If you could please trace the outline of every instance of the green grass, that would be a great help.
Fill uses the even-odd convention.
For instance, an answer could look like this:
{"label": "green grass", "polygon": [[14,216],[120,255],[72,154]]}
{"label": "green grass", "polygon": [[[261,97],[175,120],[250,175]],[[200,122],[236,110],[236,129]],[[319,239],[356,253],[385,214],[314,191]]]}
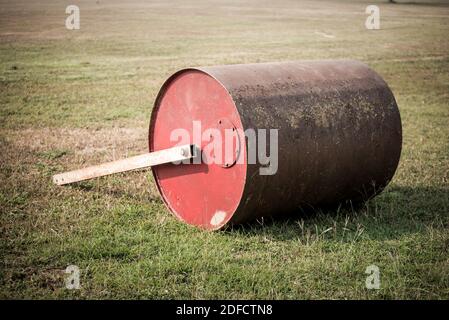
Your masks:
{"label": "green grass", "polygon": [[[378,0],[381,12],[381,31],[364,30],[365,8],[371,1],[247,1],[215,2],[164,1],[147,3],[132,0],[123,5],[119,1],[78,2],[81,10],[81,31],[69,31],[64,28],[65,6],[47,1],[1,3],[0,22],[0,259],[0,298],[238,298],[295,299],[321,298],[368,299],[449,299],[449,293],[449,22],[449,4],[390,4]],[[360,207],[302,213],[280,220],[267,219],[217,232],[205,232],[179,222],[164,207],[149,172],[137,172],[103,178],[62,188],[51,184],[51,175],[60,171],[134,154],[146,150],[146,132],[153,101],[161,84],[173,71],[186,66],[308,59],[330,59],[352,58],[364,61],[382,75],[394,92],[400,109],[403,125],[403,150],[398,170],[391,184],[382,194]],[[81,290],[67,290],[64,286],[65,268],[72,264],[79,266],[81,273]],[[381,287],[378,291],[365,289],[365,269],[372,263],[380,267]]]}

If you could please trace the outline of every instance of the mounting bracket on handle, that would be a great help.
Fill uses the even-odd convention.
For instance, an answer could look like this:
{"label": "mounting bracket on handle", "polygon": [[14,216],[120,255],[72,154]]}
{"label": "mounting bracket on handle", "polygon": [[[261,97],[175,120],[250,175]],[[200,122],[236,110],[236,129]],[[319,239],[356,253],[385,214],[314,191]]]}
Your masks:
{"label": "mounting bracket on handle", "polygon": [[85,168],[54,175],[53,178],[53,182],[58,185],[62,185],[90,179],[116,173],[145,168],[168,163],[194,158],[200,154],[198,147],[193,144],[189,145],[185,145],[157,151],[136,156]]}

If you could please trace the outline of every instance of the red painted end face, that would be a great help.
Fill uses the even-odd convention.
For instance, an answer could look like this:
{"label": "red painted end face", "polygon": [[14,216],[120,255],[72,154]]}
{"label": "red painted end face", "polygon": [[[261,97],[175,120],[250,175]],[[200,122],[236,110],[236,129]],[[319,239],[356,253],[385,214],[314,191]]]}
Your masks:
{"label": "red painted end face", "polygon": [[[220,82],[202,71],[190,69],[177,72],[164,84],[157,98],[151,119],[149,136],[150,152],[185,144],[195,144],[201,147],[202,153],[201,163],[179,164],[170,164],[153,167],[153,174],[162,197],[169,208],[177,217],[187,223],[209,230],[219,229],[229,221],[240,203],[242,196],[246,178],[246,146],[241,119],[231,96]],[[229,133],[232,148],[230,152],[224,152],[225,135]],[[221,138],[217,137],[217,132],[221,132]]]}

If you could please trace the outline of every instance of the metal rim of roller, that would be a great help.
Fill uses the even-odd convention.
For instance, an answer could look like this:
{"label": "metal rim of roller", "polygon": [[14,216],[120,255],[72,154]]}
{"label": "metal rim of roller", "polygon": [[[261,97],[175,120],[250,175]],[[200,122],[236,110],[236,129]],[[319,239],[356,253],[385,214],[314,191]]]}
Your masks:
{"label": "metal rim of roller", "polygon": [[[158,189],[164,202],[170,211],[179,219],[189,224],[208,230],[220,229],[229,222],[240,204],[243,194],[246,178],[246,148],[241,136],[239,138],[239,145],[235,151],[236,157],[221,164],[187,164],[160,166],[152,168],[153,175]],[[177,72],[167,79],[161,88],[155,101],[151,116],[149,131],[149,148],[150,152],[172,146],[177,142],[170,141],[169,134],[174,129],[185,128],[193,139],[192,121],[201,121],[201,130],[212,128],[223,132],[225,128],[238,131],[243,131],[243,126],[239,114],[232,97],[226,89],[216,78],[201,70],[192,68],[188,68]],[[209,141],[202,141],[200,147],[201,151]],[[236,163],[238,157],[242,157],[241,163]]]}

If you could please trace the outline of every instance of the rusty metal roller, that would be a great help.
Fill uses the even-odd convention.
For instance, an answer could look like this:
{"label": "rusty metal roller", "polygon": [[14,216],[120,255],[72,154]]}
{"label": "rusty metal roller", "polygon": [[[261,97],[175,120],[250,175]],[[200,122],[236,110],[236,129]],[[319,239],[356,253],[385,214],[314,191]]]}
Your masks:
{"label": "rusty metal roller", "polygon": [[[154,161],[150,163],[159,191],[168,208],[181,220],[205,229],[214,230],[229,224],[246,222],[261,217],[288,213],[300,215],[301,209],[336,204],[350,200],[361,201],[373,197],[381,191],[393,177],[400,158],[402,139],[400,115],[393,94],[381,77],[362,62],[350,60],[309,61],[232,65],[183,69],[173,74],[162,87],[156,99],[151,118],[149,133],[149,157],[156,152],[165,156],[165,161]],[[252,148],[248,138],[241,133],[249,129],[277,129],[278,154],[277,169],[274,174],[261,174],[261,168],[266,167],[266,163],[248,161]],[[222,132],[232,129],[236,142],[231,157],[224,158],[222,163],[208,163],[195,161],[205,150],[211,141],[198,140],[210,127]],[[190,141],[173,141],[173,132],[180,129],[189,133]],[[90,172],[87,178],[112,173],[106,170],[103,174]],[[168,161],[187,160],[191,162],[176,165]],[[176,145],[185,148],[180,157]],[[267,137],[267,149],[270,150],[270,141]],[[126,171],[122,167],[112,172]],[[195,123],[201,123],[201,128],[195,127]],[[64,177],[59,175],[54,182]]]}

